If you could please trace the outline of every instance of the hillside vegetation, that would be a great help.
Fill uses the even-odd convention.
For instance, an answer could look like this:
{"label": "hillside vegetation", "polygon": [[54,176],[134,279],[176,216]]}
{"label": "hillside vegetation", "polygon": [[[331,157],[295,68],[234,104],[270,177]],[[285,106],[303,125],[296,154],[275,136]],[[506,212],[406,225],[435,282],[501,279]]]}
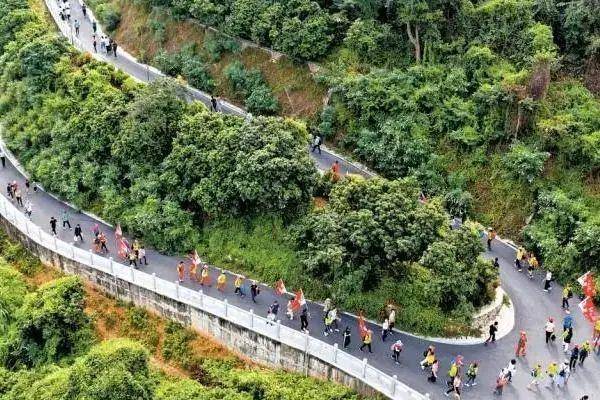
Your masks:
{"label": "hillside vegetation", "polygon": [[[194,19],[230,35],[279,49],[298,61],[316,60],[323,65],[315,80],[332,90],[332,97],[318,119],[309,121],[309,128],[390,179],[413,177],[426,196],[439,196],[450,214],[473,218],[527,245],[562,280],[572,279],[587,268],[599,268],[598,245],[600,197],[600,104],[597,95],[600,91],[600,2],[593,0],[562,2],[555,0],[468,0],[458,1],[430,0],[389,1],[229,0],[221,3],[207,0],[137,0],[137,7],[154,15],[168,14],[174,21]],[[125,3],[118,1],[95,0],[102,3],[117,22]],[[110,27],[117,31],[127,28],[116,23]],[[138,42],[132,34],[129,41],[134,48]]]}
{"label": "hillside vegetation", "polygon": [[[237,117],[208,112],[202,104],[182,101],[178,84],[168,78],[146,86],[136,84],[120,72],[68,47],[43,25],[23,1],[14,0],[3,8],[2,30],[6,33],[0,63],[0,111],[5,127],[4,138],[29,171],[49,190],[120,224],[132,234],[164,252],[187,253],[196,248],[215,262],[270,283],[282,277],[290,288],[305,288],[307,295],[316,298],[333,297],[342,308],[376,317],[389,300],[403,309],[397,320],[405,329],[434,334],[456,334],[469,332],[469,322],[475,308],[487,303],[494,294],[498,271],[478,257],[482,249],[477,226],[469,224],[453,232],[448,225],[449,218],[439,197],[421,204],[417,180],[410,177],[397,180],[347,178],[337,182],[330,174],[320,178],[306,151],[308,136],[303,122],[273,117],[257,117],[249,121]],[[320,210],[312,206],[312,196],[317,193],[328,198],[330,203]]]}
{"label": "hillside vegetation", "polygon": [[356,394],[344,387],[290,373],[271,371],[241,359],[213,341],[175,323],[155,316],[142,309],[110,299],[90,287],[86,287],[77,277],[65,277],[42,266],[19,246],[0,236],[0,400],[38,399],[185,400],[191,399],[214,400],[253,400],[279,398],[293,399],[359,399]]}

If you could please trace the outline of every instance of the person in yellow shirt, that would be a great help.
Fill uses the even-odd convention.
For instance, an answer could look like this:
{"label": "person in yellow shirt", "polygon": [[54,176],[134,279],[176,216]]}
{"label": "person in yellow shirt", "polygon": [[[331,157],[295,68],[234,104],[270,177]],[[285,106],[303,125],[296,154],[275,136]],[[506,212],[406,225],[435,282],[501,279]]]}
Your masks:
{"label": "person in yellow shirt", "polygon": [[234,293],[234,294],[238,294],[242,297],[246,296],[245,295],[242,288],[244,280],[243,276],[239,275],[237,275],[235,280],[234,283],[235,288]]}
{"label": "person in yellow shirt", "polygon": [[529,278],[532,279],[533,277],[534,271],[539,268],[539,263],[537,259],[533,253],[530,253],[528,261],[528,268]]}
{"label": "person in yellow shirt", "polygon": [[226,285],[227,278],[226,275],[222,269],[221,272],[217,279],[217,289],[223,293]]}
{"label": "person in yellow shirt", "polygon": [[360,348],[361,351],[364,351],[364,347],[367,347],[369,352],[369,353],[373,353],[372,350],[371,344],[372,342],[372,331],[370,330],[368,330],[363,338],[363,343]]}
{"label": "person in yellow shirt", "polygon": [[582,365],[587,357],[591,351],[591,347],[590,342],[586,340],[581,346],[580,350],[579,351],[579,364]]}
{"label": "person in yellow shirt", "polygon": [[554,362],[553,362],[548,365],[546,372],[549,381],[548,382],[547,387],[552,386],[554,386],[556,376],[558,372],[558,365]]}
{"label": "person in yellow shirt", "polygon": [[210,287],[211,286],[211,282],[209,273],[209,269],[207,265],[204,265],[201,272],[201,278],[200,285],[203,286],[205,285]]}

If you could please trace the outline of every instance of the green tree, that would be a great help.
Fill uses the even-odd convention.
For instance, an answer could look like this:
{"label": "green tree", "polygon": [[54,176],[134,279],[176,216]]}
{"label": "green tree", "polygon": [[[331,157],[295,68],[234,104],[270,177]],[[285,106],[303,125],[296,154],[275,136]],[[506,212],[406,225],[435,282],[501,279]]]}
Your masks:
{"label": "green tree", "polygon": [[85,349],[90,343],[91,335],[89,319],[84,312],[84,291],[82,283],[75,277],[66,277],[51,282],[40,287],[37,291],[26,296],[23,305],[17,312],[15,316],[15,327],[10,331],[6,344],[6,349],[2,352],[4,365],[10,368],[17,368],[23,366],[29,367],[60,360],[62,357],[74,355]]}

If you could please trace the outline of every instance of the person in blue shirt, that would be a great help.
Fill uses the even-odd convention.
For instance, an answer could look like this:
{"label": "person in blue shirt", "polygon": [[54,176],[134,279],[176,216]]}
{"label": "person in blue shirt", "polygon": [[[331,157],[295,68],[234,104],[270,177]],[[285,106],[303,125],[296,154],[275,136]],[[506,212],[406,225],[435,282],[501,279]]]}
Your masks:
{"label": "person in blue shirt", "polygon": [[567,309],[566,314],[563,320],[563,331],[565,331],[573,327],[573,319],[571,315],[569,309],[568,311]]}

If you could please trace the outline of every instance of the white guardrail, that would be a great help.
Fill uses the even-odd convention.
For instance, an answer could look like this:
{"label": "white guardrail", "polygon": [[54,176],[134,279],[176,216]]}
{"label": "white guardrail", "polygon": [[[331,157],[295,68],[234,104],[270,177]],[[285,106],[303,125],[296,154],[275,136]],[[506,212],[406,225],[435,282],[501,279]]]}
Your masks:
{"label": "white guardrail", "polygon": [[430,398],[398,381],[396,375],[390,376],[369,365],[366,359],[361,360],[338,349],[338,344],[330,345],[306,334],[283,325],[278,321],[272,325],[267,323],[267,319],[235,306],[228,304],[227,300],[222,301],[186,287],[180,286],[178,282],[170,282],[151,274],[141,271],[75,246],[60,239],[46,232],[31,221],[4,196],[0,196],[0,214],[25,235],[38,244],[64,257],[133,284],[186,304],[287,345],[305,352],[334,366],[338,369],[361,380],[369,386],[393,399],[404,400],[414,399],[423,400]]}

